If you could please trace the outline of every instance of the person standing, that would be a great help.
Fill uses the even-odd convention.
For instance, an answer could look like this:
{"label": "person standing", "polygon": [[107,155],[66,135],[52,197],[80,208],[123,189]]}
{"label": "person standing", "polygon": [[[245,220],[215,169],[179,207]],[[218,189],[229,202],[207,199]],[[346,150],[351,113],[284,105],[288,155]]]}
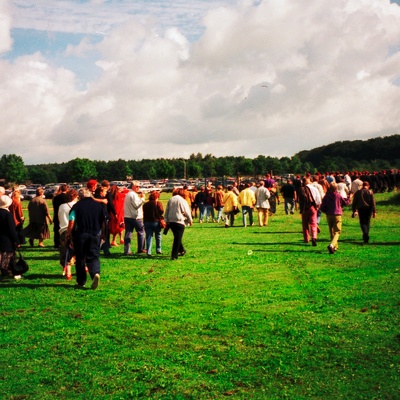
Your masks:
{"label": "person standing", "polygon": [[305,243],[309,243],[310,239],[310,230],[311,232],[311,240],[313,246],[317,246],[317,236],[318,230],[317,217],[318,209],[321,203],[321,198],[318,189],[311,185],[311,181],[310,178],[303,178],[303,185],[301,189],[299,199],[299,203],[300,213],[302,217],[302,226],[304,241]]}
{"label": "person standing", "polygon": [[69,224],[69,215],[72,208],[78,200],[78,192],[74,189],[72,189],[67,192],[66,198],[67,202],[60,205],[58,212],[60,243],[59,249],[60,255],[60,264],[63,270],[63,274],[67,280],[72,280],[71,266],[75,263],[75,259],[72,248],[68,249],[71,243],[66,240],[68,226]]}
{"label": "person standing", "polygon": [[165,221],[171,230],[174,237],[171,255],[171,260],[177,260],[179,255],[183,256],[187,253],[182,243],[182,239],[186,225],[192,226],[192,220],[191,211],[187,203],[184,198],[184,193],[183,189],[178,189],[168,201],[165,212]]}
{"label": "person standing", "polygon": [[19,241],[20,244],[24,244],[26,243],[25,238],[23,234],[23,224],[25,219],[23,214],[21,201],[20,196],[20,191],[17,187],[12,193],[11,197],[12,201],[12,203],[9,208],[10,213],[13,215],[14,220]]}
{"label": "person standing", "polygon": [[227,189],[228,189],[224,196],[223,203],[224,201],[224,206],[223,210],[225,215],[225,228],[227,228],[234,225],[234,221],[238,206],[238,200],[236,195],[233,190],[234,186],[232,185],[228,185]]}
{"label": "person standing", "polygon": [[218,184],[217,189],[214,194],[214,203],[216,211],[218,212],[217,217],[217,223],[219,223],[220,222],[222,218],[222,214],[224,205],[224,200],[223,202],[224,197],[223,186]]}
{"label": "person standing", "polygon": [[143,218],[145,230],[146,238],[146,242],[147,256],[150,257],[152,256],[152,238],[154,233],[156,241],[156,254],[162,254],[161,241],[162,241],[161,228],[161,222],[164,218],[163,216],[164,210],[161,202],[159,201],[160,193],[154,191],[149,194],[149,199],[143,206]]}
{"label": "person standing", "polygon": [[255,195],[256,199],[256,207],[258,211],[258,221],[260,227],[268,225],[268,221],[269,211],[270,205],[268,199],[270,198],[270,194],[269,190],[265,187],[265,183],[263,179],[259,181],[259,186],[257,190]]}
{"label": "person standing", "polygon": [[137,254],[145,253],[145,233],[143,221],[143,205],[145,201],[144,194],[140,190],[140,185],[139,181],[133,181],[131,185],[131,189],[126,195],[124,203],[124,220],[125,226],[124,249],[124,255],[132,255],[131,246],[132,236],[134,229],[137,233]]}
{"label": "person standing", "polygon": [[52,220],[49,214],[49,210],[46,202],[43,196],[44,191],[43,188],[37,188],[36,191],[36,196],[30,201],[28,205],[29,223],[27,227],[23,230],[25,237],[28,237],[30,246],[34,246],[34,239],[39,239],[39,247],[44,247],[43,240],[50,238],[50,234],[47,222],[48,220],[50,225],[52,224]]}
{"label": "person standing", "polygon": [[284,201],[284,207],[286,215],[290,214],[294,214],[295,205],[296,199],[296,190],[291,179],[287,179],[287,183],[282,186],[281,191]]}
{"label": "person standing", "polygon": [[240,192],[238,198],[240,205],[241,203],[242,212],[242,216],[243,226],[246,227],[247,225],[247,213],[249,216],[249,222],[250,226],[253,226],[253,210],[256,203],[256,200],[254,192],[250,189],[250,183],[246,183],[245,185],[245,189]]}
{"label": "person standing", "polygon": [[207,195],[205,191],[205,187],[201,186],[199,191],[196,193],[195,197],[194,202],[196,206],[199,210],[199,223],[203,223],[204,215],[205,215],[206,205],[205,206]]}
{"label": "person standing", "polygon": [[[1,276],[6,277],[12,277],[13,274],[10,268],[10,263],[14,257],[15,251],[19,244],[18,236],[16,231],[13,217],[8,208],[9,208],[12,202],[11,198],[4,194],[0,196],[0,266]],[[20,279],[21,275],[16,275],[14,279]]]}
{"label": "person standing", "polygon": [[104,236],[105,222],[105,215],[103,207],[93,199],[91,190],[87,188],[82,188],[78,190],[79,200],[72,208],[69,215],[69,220],[66,238],[67,242],[72,240],[74,250],[76,258],[76,282],[79,287],[84,287],[87,280],[87,274],[85,266],[87,266],[89,274],[92,280],[91,289],[96,289],[100,281],[100,246],[101,240]]}
{"label": "person standing", "polygon": [[364,181],[363,184],[362,189],[356,191],[353,197],[352,205],[353,217],[354,217],[358,214],[360,226],[363,236],[363,242],[368,243],[370,238],[369,234],[370,228],[370,223],[371,217],[376,218],[376,205],[374,195],[370,189],[370,185],[368,181]]}
{"label": "person standing", "polygon": [[111,213],[111,217],[109,225],[110,234],[112,235],[112,240],[110,244],[112,246],[117,246],[116,237],[119,236],[120,240],[120,244],[124,244],[124,240],[122,238],[122,233],[124,229],[124,205],[125,197],[128,192],[126,188],[121,189],[114,185],[113,185],[110,190],[112,202],[115,210],[115,214]]}
{"label": "person standing", "polygon": [[342,197],[338,190],[338,185],[336,182],[332,182],[329,187],[328,191],[322,200],[320,210],[326,214],[327,221],[330,235],[331,242],[327,247],[330,254],[334,254],[334,253],[338,248],[338,242],[342,228],[342,216],[343,212],[342,208],[350,204],[350,199]]}
{"label": "person standing", "polygon": [[58,211],[60,206],[68,201],[67,197],[68,185],[66,184],[61,184],[58,189],[58,190],[52,200],[53,208],[53,229],[54,235],[53,239],[54,243],[54,249],[58,249],[60,245],[60,236],[59,232],[60,228],[58,217]]}

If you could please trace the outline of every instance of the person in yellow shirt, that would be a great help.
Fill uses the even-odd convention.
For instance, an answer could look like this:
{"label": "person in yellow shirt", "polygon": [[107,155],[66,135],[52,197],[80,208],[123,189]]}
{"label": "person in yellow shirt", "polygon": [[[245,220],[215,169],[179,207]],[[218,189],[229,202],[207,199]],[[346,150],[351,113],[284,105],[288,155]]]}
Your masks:
{"label": "person in yellow shirt", "polygon": [[238,206],[238,200],[236,195],[234,194],[232,185],[230,185],[226,188],[229,190],[225,193],[224,197],[224,201],[223,199],[224,204],[225,224],[225,228],[228,228],[229,226],[233,226],[234,222],[235,215],[237,214]]}
{"label": "person in yellow shirt", "polygon": [[249,216],[249,222],[250,226],[253,226],[253,213],[254,205],[256,204],[256,200],[254,192],[249,188],[251,187],[250,183],[246,183],[245,185],[245,189],[240,192],[238,198],[240,205],[241,203],[243,226],[246,227],[247,225],[247,213]]}

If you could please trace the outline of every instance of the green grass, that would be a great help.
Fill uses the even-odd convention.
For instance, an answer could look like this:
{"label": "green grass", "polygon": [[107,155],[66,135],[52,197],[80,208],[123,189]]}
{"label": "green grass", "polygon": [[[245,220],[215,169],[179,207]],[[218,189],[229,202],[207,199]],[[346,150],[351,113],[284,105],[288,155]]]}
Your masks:
{"label": "green grass", "polygon": [[221,225],[196,223],[185,231],[184,239],[187,255],[174,262],[169,260],[173,235],[163,236],[163,255],[149,259],[144,256],[124,257],[122,246],[112,249],[112,258],[102,258],[101,284],[96,291],[77,289],[63,278],[51,240],[46,241],[46,249],[23,247],[23,252],[30,265],[30,270],[22,281],[0,281],[0,398],[9,399],[218,399],[227,397],[241,399],[398,399],[400,395],[399,267],[400,215],[399,195],[378,194],[378,216],[372,223],[370,245],[362,245],[358,220],[350,218],[351,212],[346,208],[339,250],[335,255],[329,255],[327,225],[323,216],[317,248],[302,242],[300,215],[285,216],[281,205],[267,227],[241,227],[240,214],[234,228],[226,229]]}

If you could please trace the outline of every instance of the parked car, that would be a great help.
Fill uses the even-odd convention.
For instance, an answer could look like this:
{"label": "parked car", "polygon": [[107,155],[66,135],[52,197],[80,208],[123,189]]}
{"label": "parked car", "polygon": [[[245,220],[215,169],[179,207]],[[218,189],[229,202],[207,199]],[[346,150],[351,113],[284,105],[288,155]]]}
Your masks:
{"label": "parked car", "polygon": [[21,195],[23,196],[23,200],[32,200],[35,196],[36,198],[36,189],[34,188],[26,188],[28,189],[21,190]]}

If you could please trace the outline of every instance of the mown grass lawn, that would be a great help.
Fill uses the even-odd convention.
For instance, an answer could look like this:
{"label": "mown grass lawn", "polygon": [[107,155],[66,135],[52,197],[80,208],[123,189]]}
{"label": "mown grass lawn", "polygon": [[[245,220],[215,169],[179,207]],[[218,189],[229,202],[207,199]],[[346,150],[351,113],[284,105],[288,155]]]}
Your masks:
{"label": "mown grass lawn", "polygon": [[239,214],[234,228],[225,229],[222,224],[196,224],[185,230],[184,241],[188,254],[174,262],[169,259],[173,235],[163,236],[163,255],[150,258],[143,256],[124,257],[122,246],[113,249],[111,258],[102,258],[101,284],[97,290],[80,290],[62,277],[51,239],[45,242],[46,249],[23,247],[23,252],[30,265],[30,270],[22,281],[0,281],[0,398],[9,399],[216,399],[228,397],[242,399],[396,399],[400,398],[400,332],[399,323],[400,213],[399,194],[377,194],[378,216],[372,223],[370,244],[363,246],[358,222],[346,209],[339,251],[329,256],[327,225],[323,216],[317,248],[302,242],[300,215],[285,216],[281,205],[267,227],[242,227]]}

